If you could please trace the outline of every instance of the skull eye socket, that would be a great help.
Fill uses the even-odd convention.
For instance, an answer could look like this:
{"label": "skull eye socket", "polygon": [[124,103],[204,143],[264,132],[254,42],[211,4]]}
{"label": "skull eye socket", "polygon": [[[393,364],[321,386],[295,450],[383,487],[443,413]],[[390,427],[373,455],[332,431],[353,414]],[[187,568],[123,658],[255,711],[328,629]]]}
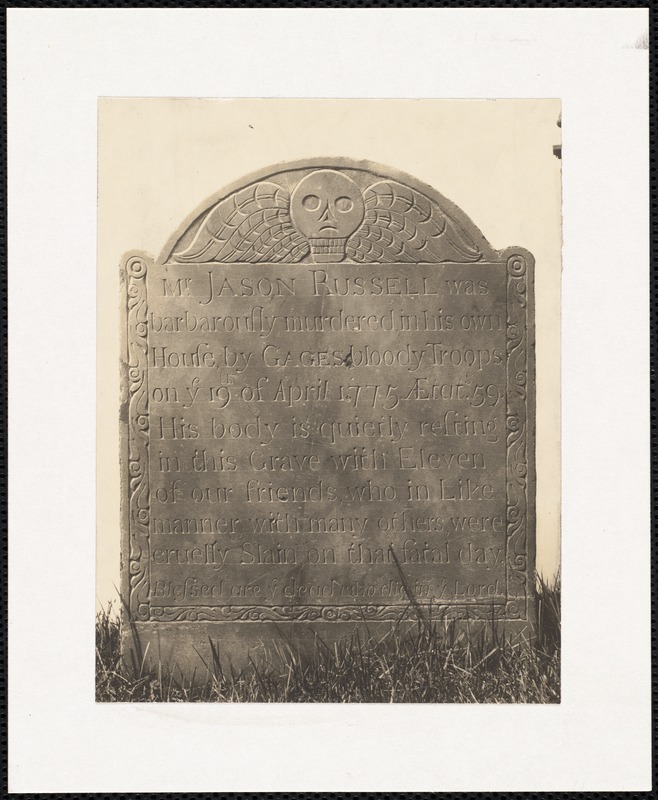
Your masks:
{"label": "skull eye socket", "polygon": [[350,198],[345,196],[341,196],[336,199],[335,204],[336,209],[340,212],[346,213],[352,210],[354,206],[353,202]]}
{"label": "skull eye socket", "polygon": [[320,205],[320,198],[316,195],[310,194],[305,196],[302,200],[302,204],[305,209],[310,211],[314,211],[318,209]]}

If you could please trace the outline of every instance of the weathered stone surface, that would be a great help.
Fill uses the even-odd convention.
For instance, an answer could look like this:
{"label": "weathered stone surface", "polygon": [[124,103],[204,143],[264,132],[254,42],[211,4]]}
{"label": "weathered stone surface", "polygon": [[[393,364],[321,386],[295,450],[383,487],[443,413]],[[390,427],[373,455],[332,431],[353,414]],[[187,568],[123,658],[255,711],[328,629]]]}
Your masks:
{"label": "weathered stone surface", "polygon": [[431,188],[386,167],[343,159],[281,165],[224,190],[181,226],[156,260],[137,252],[125,255],[125,397],[123,418],[123,588],[132,628],[159,656],[190,664],[211,637],[234,664],[282,631],[301,646],[318,632],[329,642],[363,625],[380,632],[407,618],[497,620],[508,626],[527,626],[533,615],[535,517],[534,502],[534,349],[533,256],[519,247],[496,252],[461,211]]}

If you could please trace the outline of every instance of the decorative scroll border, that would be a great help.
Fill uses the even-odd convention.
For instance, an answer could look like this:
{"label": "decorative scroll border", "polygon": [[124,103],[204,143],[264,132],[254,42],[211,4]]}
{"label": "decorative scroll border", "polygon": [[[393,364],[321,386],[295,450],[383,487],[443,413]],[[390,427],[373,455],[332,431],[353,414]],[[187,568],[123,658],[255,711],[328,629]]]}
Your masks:
{"label": "decorative scroll border", "polygon": [[129,606],[133,621],[149,620],[149,597],[150,591],[149,568],[150,553],[149,542],[150,498],[149,483],[149,427],[147,359],[148,355],[147,294],[147,261],[143,258],[134,255],[126,261],[128,372],[128,461],[129,483],[129,552],[128,559],[129,581]]}
{"label": "decorative scroll border", "polygon": [[463,606],[418,604],[417,609],[410,605],[341,605],[325,606],[315,605],[267,606],[259,605],[237,606],[195,606],[191,607],[169,606],[151,606],[150,617],[152,621],[175,622],[217,621],[222,622],[277,622],[281,621],[320,622],[397,621],[422,619],[426,621],[447,621],[453,619],[492,620],[501,618],[504,605],[498,604]]}
{"label": "decorative scroll border", "polygon": [[507,524],[506,557],[507,599],[505,614],[506,619],[528,619],[527,539],[528,483],[528,323],[527,261],[521,254],[515,254],[507,259],[507,401],[506,424],[507,438],[506,461],[507,483]]}
{"label": "decorative scroll border", "polygon": [[[128,402],[129,543],[128,547],[129,601],[131,620],[139,621],[340,621],[416,619],[418,615],[413,607],[373,605],[318,606],[314,605],[274,606],[163,607],[150,605],[150,555],[149,532],[150,512],[149,457],[147,260],[140,256],[130,256],[125,263],[127,303]],[[529,615],[528,574],[528,314],[527,261],[522,254],[514,254],[507,259],[506,467],[507,519],[506,555],[506,603],[459,605],[419,605],[423,618],[434,620],[461,618],[482,619],[527,620]]]}

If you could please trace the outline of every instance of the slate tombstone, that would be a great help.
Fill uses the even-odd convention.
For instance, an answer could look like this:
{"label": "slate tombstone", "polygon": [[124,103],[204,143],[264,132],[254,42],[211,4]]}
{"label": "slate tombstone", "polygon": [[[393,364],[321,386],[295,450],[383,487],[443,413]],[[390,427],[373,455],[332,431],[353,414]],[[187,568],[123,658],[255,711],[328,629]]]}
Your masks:
{"label": "slate tombstone", "polygon": [[281,636],[303,648],[318,635],[327,643],[361,630],[382,633],[408,619],[493,621],[509,630],[527,629],[533,617],[535,536],[533,256],[519,247],[496,252],[465,214],[433,189],[402,173],[367,162],[324,159],[281,165],[251,176],[219,193],[183,223],[156,260],[136,251],[125,256],[125,377],[122,421],[123,591],[130,625],[124,625],[124,649],[149,646],[151,656],[189,666],[215,641],[226,662],[239,663]]}

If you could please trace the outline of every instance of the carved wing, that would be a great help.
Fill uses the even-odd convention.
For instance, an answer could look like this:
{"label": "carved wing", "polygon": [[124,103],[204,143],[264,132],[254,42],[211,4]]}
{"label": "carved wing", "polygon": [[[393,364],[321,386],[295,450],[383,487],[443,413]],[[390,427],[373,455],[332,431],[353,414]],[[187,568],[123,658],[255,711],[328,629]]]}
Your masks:
{"label": "carved wing", "polygon": [[239,191],[222,200],[210,210],[201,224],[192,242],[182,251],[174,251],[173,258],[180,262],[299,262],[309,251],[308,240],[293,227],[290,217],[290,194],[280,186],[271,182],[260,182]]}
{"label": "carved wing", "polygon": [[357,262],[441,262],[445,261],[472,262],[481,259],[483,254],[467,232],[446,212],[422,194],[395,181],[383,180],[373,184],[364,192],[365,212],[363,223],[347,242],[346,251],[348,257]]}

